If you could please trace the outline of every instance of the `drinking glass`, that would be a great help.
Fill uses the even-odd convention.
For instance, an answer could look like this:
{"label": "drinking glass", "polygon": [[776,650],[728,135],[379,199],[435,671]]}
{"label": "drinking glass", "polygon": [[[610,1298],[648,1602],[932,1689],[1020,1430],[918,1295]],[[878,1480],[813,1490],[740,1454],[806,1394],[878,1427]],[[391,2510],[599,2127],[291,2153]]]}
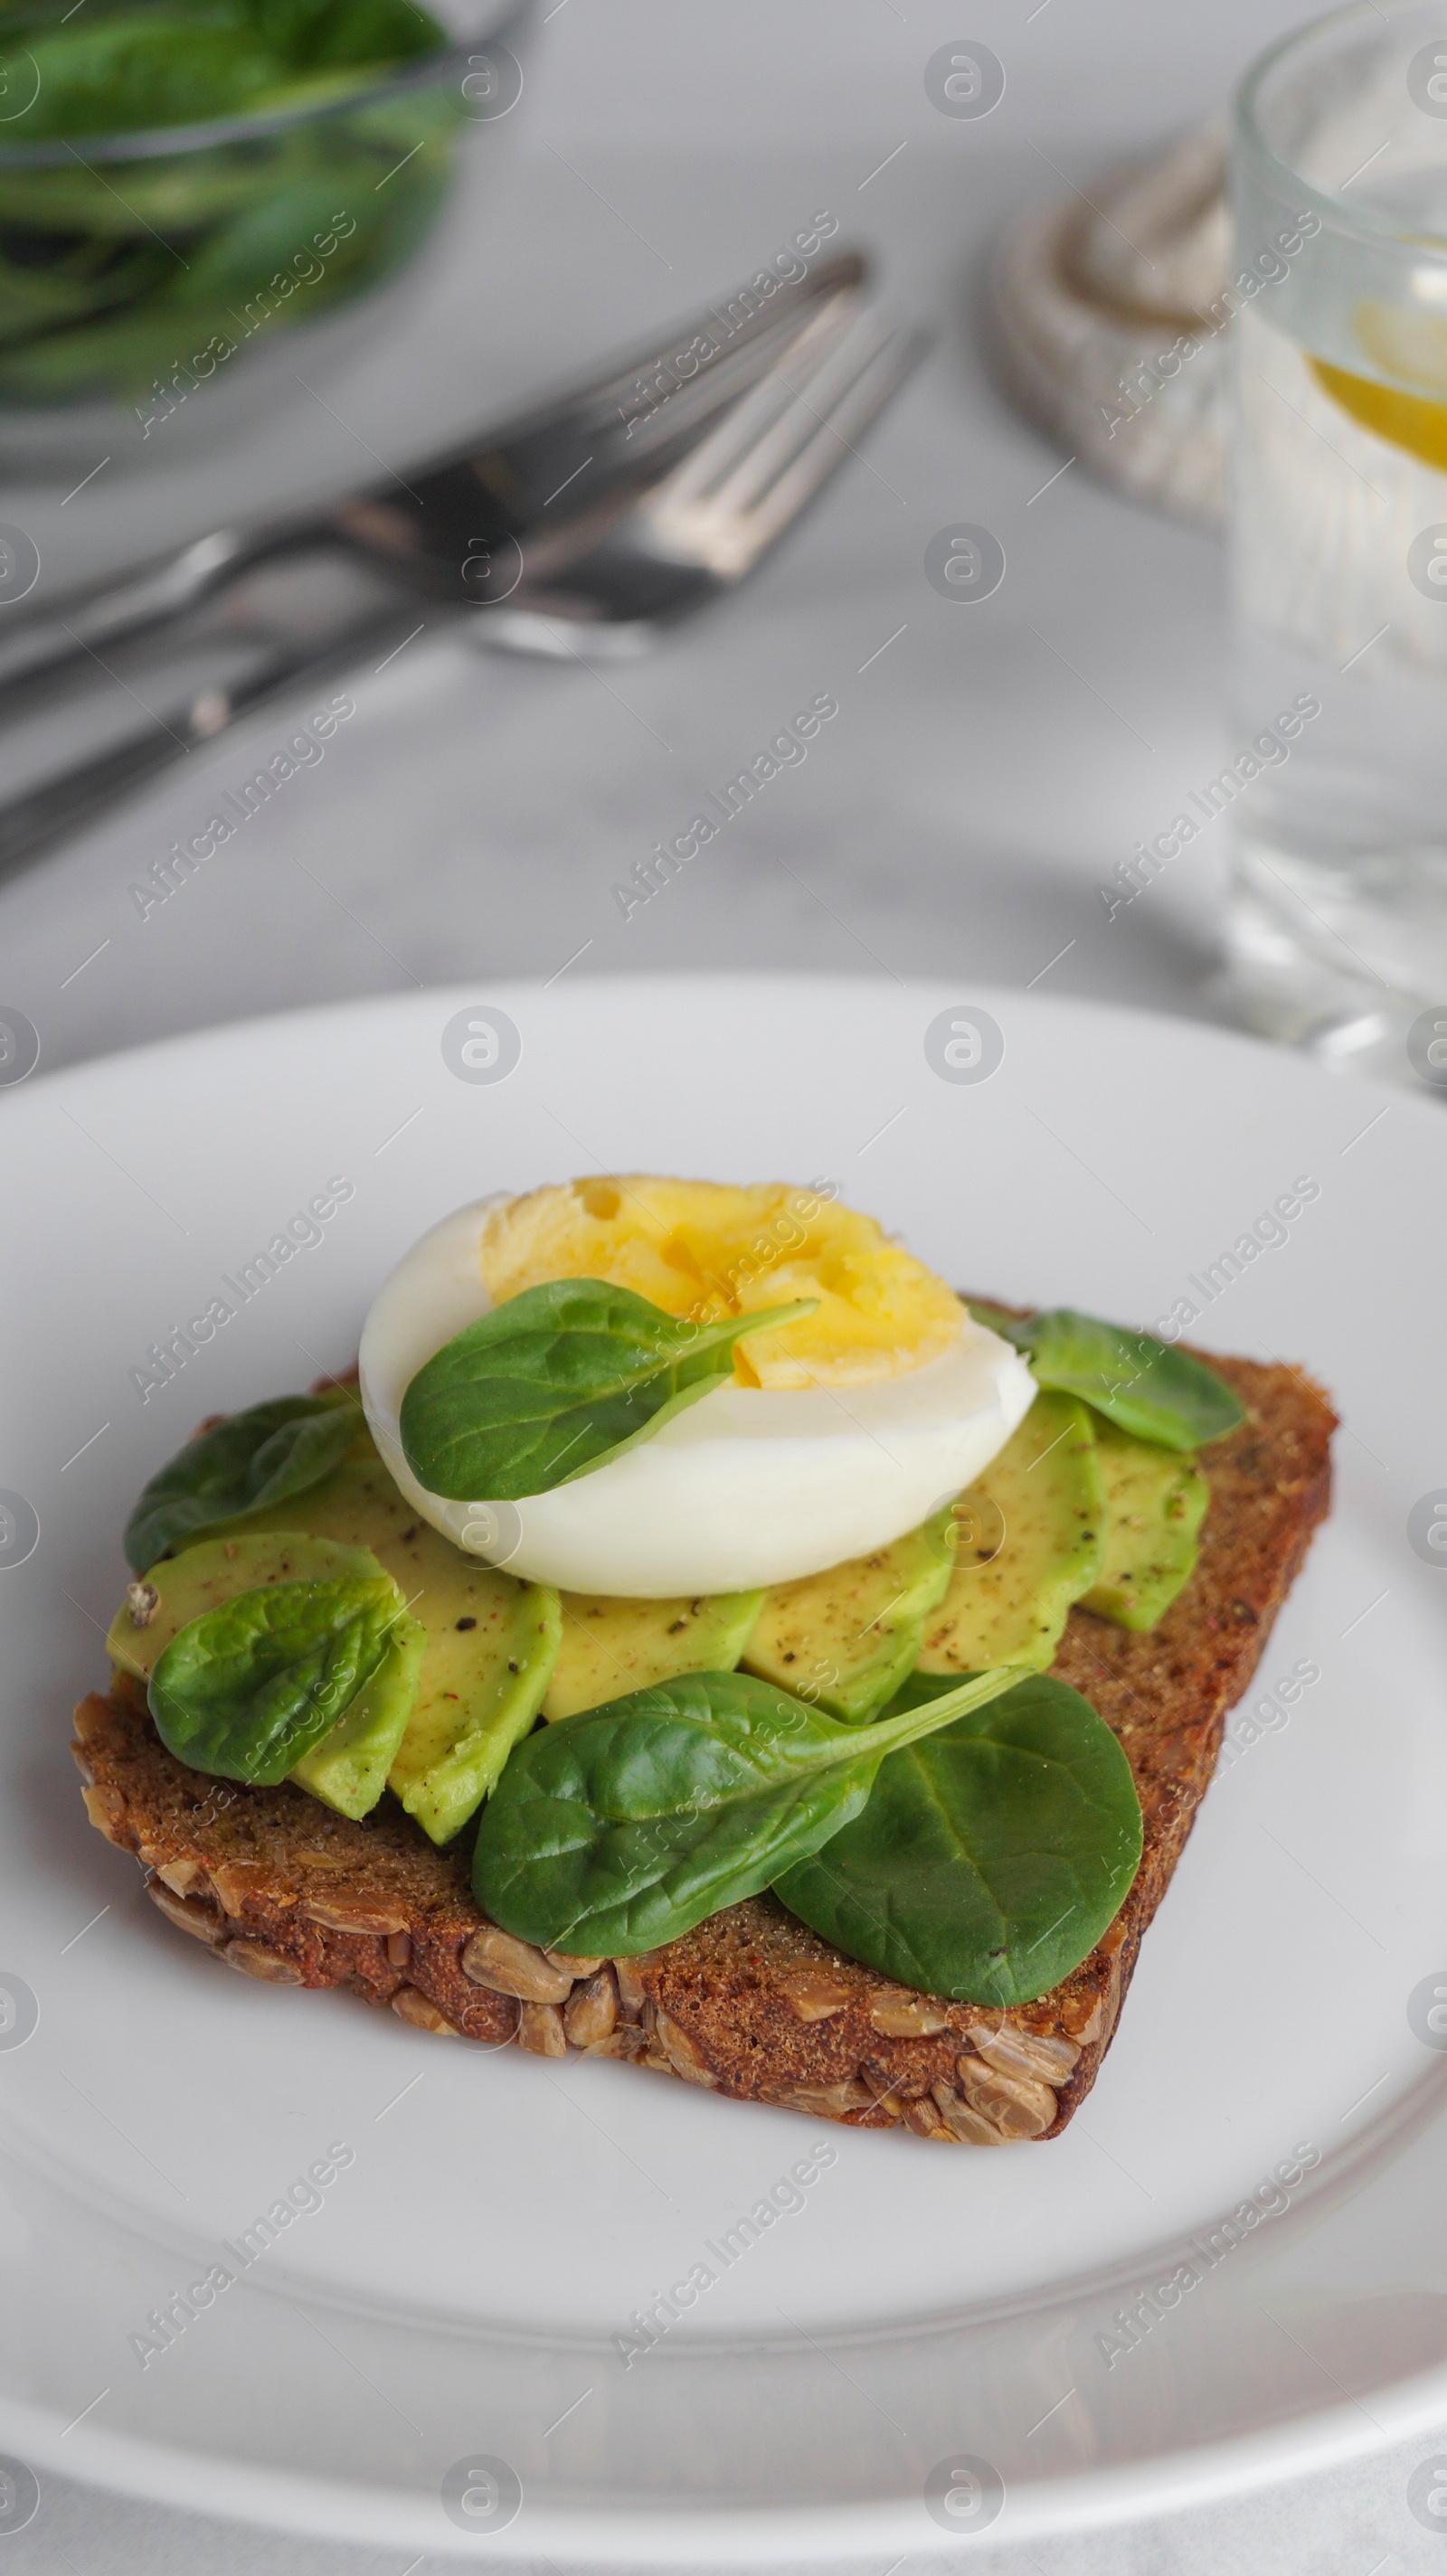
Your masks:
{"label": "drinking glass", "polygon": [[1239,92],[1234,137],[1236,399],[1232,547],[1234,758],[1215,785],[1234,840],[1228,943],[1236,1001],[1257,1028],[1327,1056],[1447,1083],[1447,313],[1447,0],[1367,0],[1297,32],[1257,63]]}

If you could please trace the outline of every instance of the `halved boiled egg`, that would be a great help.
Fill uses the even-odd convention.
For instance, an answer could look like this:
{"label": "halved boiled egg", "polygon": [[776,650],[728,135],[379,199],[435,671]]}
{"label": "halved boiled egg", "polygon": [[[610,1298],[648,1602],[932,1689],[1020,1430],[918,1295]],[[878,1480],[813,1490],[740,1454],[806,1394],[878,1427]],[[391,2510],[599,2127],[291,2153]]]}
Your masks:
{"label": "halved boiled egg", "polygon": [[[374,1437],[392,1476],[422,1514],[456,1543],[525,1577],[571,1591],[651,1598],[752,1589],[816,1573],[891,1542],[976,1478],[1022,1418],[1036,1391],[1028,1366],[1009,1344],[971,1319],[951,1289],[867,1218],[809,1189],[772,1184],[751,1188],[632,1175],[555,1185],[462,1208],[426,1233],[391,1274],[368,1314],[360,1351],[361,1396]],[[398,1420],[408,1384],[441,1347],[491,1307],[546,1281],[588,1278],[630,1288],[670,1314],[706,1322],[810,1297],[814,1312],[738,1343],[733,1378],[669,1419],[656,1434],[573,1481],[512,1503],[449,1500],[422,1487],[406,1463]]]}

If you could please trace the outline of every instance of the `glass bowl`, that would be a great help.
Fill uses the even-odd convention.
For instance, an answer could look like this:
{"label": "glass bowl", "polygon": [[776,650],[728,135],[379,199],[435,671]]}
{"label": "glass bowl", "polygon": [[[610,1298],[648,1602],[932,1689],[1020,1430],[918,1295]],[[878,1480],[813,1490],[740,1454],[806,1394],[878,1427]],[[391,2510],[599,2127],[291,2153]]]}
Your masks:
{"label": "glass bowl", "polygon": [[419,256],[457,184],[472,134],[507,114],[522,87],[513,42],[530,11],[530,0],[448,0],[418,25],[437,29],[443,41],[337,92],[340,81],[312,80],[308,98],[290,106],[130,131],[32,139],[25,132],[41,92],[40,67],[19,35],[0,57],[0,447],[19,461],[60,471],[107,426],[144,442],[186,401],[219,417],[234,406],[216,399],[221,384],[252,383],[264,355],[289,344],[350,312],[365,330],[372,299]]}

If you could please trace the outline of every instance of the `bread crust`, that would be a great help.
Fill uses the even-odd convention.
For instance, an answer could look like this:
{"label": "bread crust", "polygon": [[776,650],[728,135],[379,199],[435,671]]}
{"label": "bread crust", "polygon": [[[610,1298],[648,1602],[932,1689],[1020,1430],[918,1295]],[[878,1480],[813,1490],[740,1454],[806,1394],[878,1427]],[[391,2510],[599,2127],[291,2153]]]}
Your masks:
{"label": "bread crust", "polygon": [[1226,1716],[1243,1693],[1330,1498],[1333,1408],[1304,1371],[1208,1356],[1248,1409],[1246,1422],[1209,1452],[1210,1500],[1196,1573],[1154,1630],[1135,1635],[1075,1608],[1052,1671],[1084,1694],[1116,1734],[1131,1763],[1145,1819],[1143,1862],[1127,1903],[1095,1951],[1051,1994],[1009,2012],[917,1996],[833,1950],[767,1894],[730,1908],[641,1960],[552,1964],[520,1944],[476,1942],[489,1928],[469,1889],[467,1849],[437,1850],[391,1798],[360,1824],[339,1817],[297,1788],[250,1789],[190,1771],[161,1746],[139,1688],[123,1676],[77,1709],[75,1746],[92,1823],[148,1869],[150,1893],[168,1918],[233,1968],[279,1985],[339,1986],[443,2035],[560,2053],[575,2032],[590,2048],[719,2091],[865,2127],[905,2126],[926,2138],[982,2144],[1059,2135],[1093,2085],[1113,2036],[1144,1934],[1166,1890],[1215,1767]]}

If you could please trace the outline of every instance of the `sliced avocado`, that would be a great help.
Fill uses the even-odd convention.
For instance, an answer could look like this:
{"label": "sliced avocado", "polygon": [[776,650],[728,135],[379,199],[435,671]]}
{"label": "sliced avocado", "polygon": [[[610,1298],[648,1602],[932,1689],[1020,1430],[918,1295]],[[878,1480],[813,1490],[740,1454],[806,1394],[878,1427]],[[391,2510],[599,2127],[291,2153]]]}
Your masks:
{"label": "sliced avocado", "polygon": [[1099,1579],[1105,1540],[1105,1501],[1092,1416],[1079,1398],[1041,1391],[1005,1445],[955,1507],[961,1528],[980,1531],[985,1554],[968,1542],[958,1556],[938,1618],[930,1620],[917,1667],[925,1674],[962,1674],[1013,1661],[1044,1671],[1053,1659],[1070,1607]]}
{"label": "sliced avocado", "polygon": [[[294,1530],[205,1540],[155,1565],[135,1585],[111,1624],[106,1643],[112,1664],[146,1684],[161,1653],[183,1627],[236,1595],[275,1583],[325,1579],[349,1573],[375,1576],[384,1570],[367,1548],[301,1534]],[[137,1625],[137,1610],[144,1616],[144,1624]]]}
{"label": "sliced avocado", "polygon": [[331,1475],[260,1520],[276,1527],[286,1515],[323,1538],[368,1548],[397,1582],[428,1635],[412,1717],[388,1776],[392,1790],[435,1842],[450,1840],[496,1784],[508,1755],[534,1722],[556,1658],[562,1628],[557,1593],[548,1587],[526,1584],[462,1552],[418,1514],[393,1482],[364,1429],[350,1455]]}
{"label": "sliced avocado", "polygon": [[423,1624],[403,1611],[393,1625],[382,1665],[330,1732],[287,1775],[332,1808],[355,1820],[367,1814],[379,1801],[412,1717],[429,1636]]}
{"label": "sliced avocado", "polygon": [[417,1604],[427,1618],[428,1643],[413,1717],[388,1777],[395,1793],[435,1843],[450,1841],[496,1785],[509,1754],[534,1723],[557,1656],[562,1625],[558,1593],[549,1587],[518,1582],[499,1571],[458,1560],[470,1608],[448,1628],[432,1625],[442,1585],[435,1581]]}
{"label": "sliced avocado", "polygon": [[[370,1549],[293,1531],[268,1530],[197,1542],[177,1557],[163,1559],[143,1576],[111,1625],[106,1644],[113,1663],[147,1685],[160,1655],[182,1628],[228,1599],[276,1584],[322,1580],[349,1573],[380,1578],[386,1572]],[[396,1622],[383,1665],[336,1725],[288,1775],[341,1813],[358,1819],[376,1805],[411,1712],[426,1643],[426,1629],[404,1613]],[[132,1597],[146,1622],[138,1627]]]}
{"label": "sliced avocado", "polygon": [[710,1596],[656,1600],[561,1593],[562,1641],[543,1703],[544,1718],[556,1721],[626,1694],[685,1673],[730,1671],[736,1667],[754,1629],[765,1594],[758,1590]]}
{"label": "sliced avocado", "polygon": [[864,1723],[886,1702],[918,1659],[926,1626],[950,1586],[953,1562],[950,1531],[954,1505],[947,1506],[918,1528],[872,1554],[768,1591],[743,1660],[747,1670],[851,1723]]}
{"label": "sliced avocado", "polygon": [[1099,1463],[1108,1510],[1106,1542],[1098,1579],[1082,1599],[1082,1607],[1135,1632],[1152,1628],[1189,1579],[1197,1563],[1199,1532],[1210,1500],[1209,1485],[1194,1459],[1132,1436],[1101,1417],[1095,1423]]}

